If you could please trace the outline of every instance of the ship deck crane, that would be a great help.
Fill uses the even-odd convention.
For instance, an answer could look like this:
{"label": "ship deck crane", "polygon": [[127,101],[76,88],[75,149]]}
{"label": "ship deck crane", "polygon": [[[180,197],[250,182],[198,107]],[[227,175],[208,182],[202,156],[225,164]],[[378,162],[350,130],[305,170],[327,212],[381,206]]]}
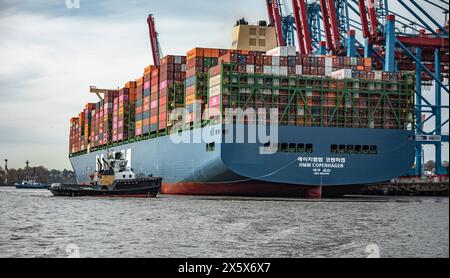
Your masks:
{"label": "ship deck crane", "polygon": [[114,89],[100,89],[95,86],[90,86],[90,93],[96,94],[98,96],[99,100],[103,100],[104,99],[104,95],[108,93],[108,92],[115,91]]}

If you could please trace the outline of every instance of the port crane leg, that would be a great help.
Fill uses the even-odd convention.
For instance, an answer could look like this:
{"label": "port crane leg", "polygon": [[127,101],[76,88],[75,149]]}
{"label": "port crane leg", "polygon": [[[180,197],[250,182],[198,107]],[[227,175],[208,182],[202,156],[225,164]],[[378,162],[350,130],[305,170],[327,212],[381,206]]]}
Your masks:
{"label": "port crane leg", "polygon": [[[436,106],[434,110],[435,118],[435,128],[436,126],[435,134],[440,136],[442,133],[442,127],[441,123],[442,119],[441,110],[441,100],[442,92],[441,88],[436,81],[435,88],[435,104]],[[435,151],[435,156],[436,174],[440,175],[445,174],[442,164],[442,149],[441,142],[438,142],[434,145],[436,146]],[[435,49],[434,53],[435,63],[435,73],[436,77],[441,76],[441,61],[440,56],[439,49]]]}
{"label": "port crane leg", "polygon": [[395,44],[396,40],[395,29],[395,16],[393,15],[388,15],[387,19],[386,28],[386,48],[385,67],[385,71],[390,72],[394,72],[396,71],[395,66]]}
{"label": "port crane leg", "polygon": [[355,57],[356,55],[356,43],[355,34],[356,36],[355,30],[349,30],[348,34],[347,45],[347,56],[350,57]]}
{"label": "port crane leg", "polygon": [[[415,115],[416,121],[416,134],[418,135],[422,134],[423,127],[422,116],[422,70],[419,64],[420,63],[416,63],[416,96],[417,94],[416,101]],[[422,158],[423,160],[422,153],[423,153],[422,144],[416,142],[416,159],[415,163],[414,176],[422,176]],[[416,56],[421,63],[422,60],[422,49],[417,47],[416,52]]]}

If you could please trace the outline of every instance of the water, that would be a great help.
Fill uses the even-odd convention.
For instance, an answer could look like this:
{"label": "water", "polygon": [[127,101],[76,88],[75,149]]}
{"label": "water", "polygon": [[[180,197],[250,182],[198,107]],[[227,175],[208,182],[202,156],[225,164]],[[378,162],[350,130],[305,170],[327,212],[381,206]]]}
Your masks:
{"label": "water", "polygon": [[370,249],[373,256],[390,257],[449,257],[449,198],[426,198],[394,197],[387,200],[336,200],[314,201],[289,199],[227,198],[203,197],[161,196],[155,199],[119,199],[101,198],[95,199],[83,198],[77,199],[52,197],[48,191],[18,190],[11,188],[0,188],[0,257],[66,257],[70,255],[85,257],[368,257]]}

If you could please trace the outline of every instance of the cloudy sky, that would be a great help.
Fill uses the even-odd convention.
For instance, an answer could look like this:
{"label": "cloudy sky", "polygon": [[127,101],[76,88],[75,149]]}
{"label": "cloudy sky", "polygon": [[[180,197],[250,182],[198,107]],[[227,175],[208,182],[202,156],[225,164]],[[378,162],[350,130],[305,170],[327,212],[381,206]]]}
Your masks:
{"label": "cloudy sky", "polygon": [[[23,167],[24,161],[28,159],[34,164],[59,169],[70,168],[68,158],[68,120],[83,108],[84,103],[97,101],[96,97],[87,93],[90,85],[107,88],[115,88],[142,75],[143,68],[152,63],[146,18],[149,13],[155,13],[163,54],[185,54],[187,50],[197,46],[228,48],[231,44],[231,29],[236,19],[244,16],[251,22],[267,18],[263,0],[188,0],[170,0],[160,1],[138,0],[80,0],[80,9],[68,9],[65,0],[0,0],[0,155],[0,159],[8,158],[12,167]],[[439,11],[428,5],[428,9],[435,18],[443,18]]]}

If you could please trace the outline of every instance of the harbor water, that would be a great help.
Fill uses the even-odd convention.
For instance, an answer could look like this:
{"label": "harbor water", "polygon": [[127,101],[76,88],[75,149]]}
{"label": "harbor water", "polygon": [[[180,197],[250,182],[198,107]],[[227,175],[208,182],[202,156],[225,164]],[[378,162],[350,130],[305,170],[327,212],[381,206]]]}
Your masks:
{"label": "harbor water", "polygon": [[236,257],[409,257],[449,257],[449,199],[434,197],[402,197],[323,200],[318,201],[293,199],[258,198],[168,196],[161,195],[154,199],[74,198],[55,198],[47,190],[18,190],[14,188],[0,188],[0,257],[217,257],[221,258]]}

